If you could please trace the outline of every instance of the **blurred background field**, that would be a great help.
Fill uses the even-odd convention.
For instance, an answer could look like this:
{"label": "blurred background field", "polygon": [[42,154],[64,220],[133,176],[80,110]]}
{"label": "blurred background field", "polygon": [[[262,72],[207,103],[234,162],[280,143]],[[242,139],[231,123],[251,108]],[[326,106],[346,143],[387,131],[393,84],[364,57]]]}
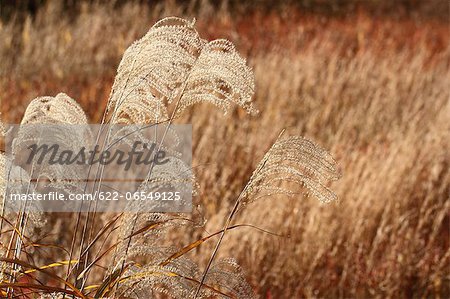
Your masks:
{"label": "blurred background field", "polygon": [[[173,15],[196,19],[196,26],[201,35],[208,38],[224,37],[233,41],[256,73],[256,104],[262,113],[252,118],[237,109],[227,116],[206,105],[196,106],[182,121],[194,125],[193,156],[201,189],[197,202],[202,205],[207,231],[217,231],[259,160],[283,128],[311,139],[330,151],[338,162],[344,175],[332,187],[339,196],[340,202],[324,205],[311,198],[285,199],[268,199],[241,213],[238,222],[252,224],[291,238],[280,238],[265,235],[247,228],[230,232],[219,255],[236,257],[260,298],[335,297],[450,297],[450,90],[449,1],[351,1],[313,0],[278,2],[262,1],[152,1],[36,1],[0,1],[0,95],[2,119],[7,123],[18,123],[28,103],[35,97],[65,92],[80,103],[93,122],[98,122],[103,112],[117,67],[125,49],[135,40],[145,34],[154,22],[163,17]],[[174,242],[185,242],[199,236],[199,231],[185,231],[183,238],[174,233]],[[204,246],[194,253],[194,258],[204,262],[212,247]]]}

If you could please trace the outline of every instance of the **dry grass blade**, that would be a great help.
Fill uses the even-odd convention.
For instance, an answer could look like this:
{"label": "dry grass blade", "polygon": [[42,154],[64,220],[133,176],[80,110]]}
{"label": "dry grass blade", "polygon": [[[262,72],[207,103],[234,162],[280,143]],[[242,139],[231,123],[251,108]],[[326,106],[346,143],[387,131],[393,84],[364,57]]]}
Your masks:
{"label": "dry grass blade", "polygon": [[0,283],[0,288],[9,288],[21,290],[30,289],[43,291],[50,292],[56,292],[69,295],[76,296],[76,298],[86,298],[88,297],[82,295],[81,297],[78,292],[71,290],[67,290],[57,287],[55,287],[44,285],[28,283]]}
{"label": "dry grass blade", "polygon": [[[101,237],[103,235],[108,231],[108,229],[112,227],[121,216],[122,218],[123,213],[120,213],[120,214],[114,217],[104,225],[94,238],[88,245],[81,254],[81,257],[85,257],[84,256],[90,249]],[[112,228],[113,231],[116,228]]]}
{"label": "dry grass blade", "polygon": [[26,248],[27,246],[31,246],[37,248],[53,248],[64,251],[67,255],[69,255],[69,251],[65,248],[62,246],[53,244],[49,244],[33,243],[29,243],[31,244],[26,244]]}
{"label": "dry grass blade", "polygon": [[52,273],[45,270],[46,269],[41,269],[26,262],[16,259],[4,258],[0,258],[0,261],[11,264],[18,265],[25,268],[30,268],[39,272],[43,273],[59,282],[63,283],[66,286],[72,290],[71,292],[82,298],[86,298],[85,297],[81,291],[79,290],[73,285],[62,278]]}
{"label": "dry grass blade", "polygon": [[5,217],[4,216],[0,216],[1,220],[5,222],[10,226],[11,226],[11,230],[1,231],[1,233],[5,233],[13,231],[18,234],[19,238],[21,238],[22,242],[25,242],[25,238],[24,237],[15,225]]}
{"label": "dry grass blade", "polygon": [[38,269],[32,269],[24,271],[24,274],[28,274],[31,273],[41,270],[45,270],[45,269],[57,267],[65,265],[69,265],[77,263],[79,261],[75,260],[70,261],[66,260],[68,261],[62,261],[56,262],[43,266],[38,267]]}
{"label": "dry grass blade", "polygon": [[[176,252],[169,257],[164,261],[159,264],[161,266],[166,266],[172,261],[184,255],[190,251],[196,248],[205,242],[213,237],[223,233],[223,229],[214,233],[204,237],[183,247],[182,249]],[[261,232],[269,234],[275,236],[282,237],[284,236],[274,233],[268,231],[257,227],[253,225],[245,224],[237,224],[239,225],[234,225],[229,227],[228,230],[230,230],[241,227],[250,227],[255,229]]]}
{"label": "dry grass blade", "polygon": [[121,269],[118,269],[106,278],[98,288],[94,298],[101,298],[117,283],[121,276],[126,270],[126,267],[125,267]]}
{"label": "dry grass blade", "polygon": [[126,240],[140,234],[145,233],[152,230],[156,229],[161,226],[171,221],[175,221],[180,220],[190,222],[188,221],[192,221],[190,219],[179,217],[175,217],[173,218],[169,218],[162,221],[160,221],[152,222],[148,224],[137,230],[131,234],[123,238],[123,240]]}
{"label": "dry grass blade", "polygon": [[104,257],[115,248],[119,244],[117,243],[111,246],[101,254],[92,261],[89,265],[85,266],[85,267],[81,273],[77,276],[77,280],[84,278],[84,277],[96,263]]}

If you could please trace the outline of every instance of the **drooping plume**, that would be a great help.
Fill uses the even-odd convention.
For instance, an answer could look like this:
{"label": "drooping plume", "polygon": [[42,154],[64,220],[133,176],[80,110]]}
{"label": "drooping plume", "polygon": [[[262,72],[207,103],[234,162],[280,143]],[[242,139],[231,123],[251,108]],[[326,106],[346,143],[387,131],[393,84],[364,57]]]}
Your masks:
{"label": "drooping plume", "polygon": [[244,204],[257,198],[277,194],[283,194],[289,196],[293,196],[297,194],[294,190],[295,186],[300,187],[305,187],[310,193],[323,202],[329,202],[338,198],[325,184],[329,181],[337,180],[340,176],[335,161],[326,151],[307,139],[297,136],[292,136],[285,139],[281,139],[274,143],[259,164],[249,182],[242,197]]}
{"label": "drooping plume", "polygon": [[64,93],[60,93],[54,97],[49,96],[39,97],[31,101],[26,110],[21,122],[21,124],[53,124],[51,123],[60,124],[87,124],[87,118],[83,110],[77,102]]}
{"label": "drooping plume", "polygon": [[227,113],[233,104],[237,105],[241,107],[251,114],[255,114],[258,112],[252,103],[252,99],[254,92],[254,76],[251,68],[246,65],[246,61],[239,54],[232,43],[227,40],[220,39],[209,42],[205,45],[188,79],[177,113],[180,114],[186,108],[200,102],[209,102]]}
{"label": "drooping plume", "polygon": [[[133,44],[126,50],[120,64],[110,97],[107,110],[111,123],[150,123],[166,121],[172,113],[177,118],[187,107],[200,102],[208,102],[220,108],[226,113],[233,104],[240,106],[248,112],[253,114],[257,112],[251,101],[254,93],[254,78],[252,70],[246,65],[246,61],[240,56],[231,42],[226,40],[220,39],[209,42],[202,39],[194,27],[194,23],[180,18],[170,17],[157,22],[144,37]],[[173,106],[170,110],[169,104]]]}

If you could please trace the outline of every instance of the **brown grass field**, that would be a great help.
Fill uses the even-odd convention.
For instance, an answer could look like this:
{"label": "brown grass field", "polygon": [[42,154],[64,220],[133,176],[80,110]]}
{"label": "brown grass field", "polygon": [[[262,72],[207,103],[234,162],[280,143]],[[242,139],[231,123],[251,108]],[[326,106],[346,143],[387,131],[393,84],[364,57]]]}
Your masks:
{"label": "brown grass field", "polygon": [[[248,227],[231,230],[225,237],[219,256],[236,258],[258,298],[450,298],[450,33],[448,11],[440,18],[419,14],[373,13],[364,8],[348,10],[344,15],[305,11],[291,3],[264,9],[227,4],[213,5],[207,1],[183,2],[159,2],[151,6],[133,2],[113,6],[101,2],[81,3],[72,10],[65,8],[56,1],[49,1],[33,14],[23,12],[0,22],[0,103],[2,120],[6,123],[19,123],[29,102],[37,96],[66,93],[80,103],[92,123],[100,121],[123,51],[135,40],[145,34],[154,22],[165,16],[196,17],[196,29],[207,39],[223,37],[234,42],[255,72],[256,92],[254,100],[261,114],[252,117],[235,107],[227,116],[208,104],[195,105],[179,122],[193,124],[193,165],[201,166],[196,171],[200,191],[195,200],[206,222],[203,228],[182,228],[164,237],[168,242],[185,245],[208,232],[220,231],[234,202],[260,160],[282,130],[309,138],[329,151],[336,160],[344,175],[331,185],[340,200],[325,205],[310,197],[285,198],[275,197],[256,202],[240,212],[234,222],[250,224],[282,236],[269,235]],[[52,219],[52,232],[47,241],[69,248],[71,239],[65,236],[63,226],[76,220],[63,216]],[[206,264],[214,244],[212,240],[188,254],[201,265]],[[39,265],[54,262],[51,257],[36,258]]]}

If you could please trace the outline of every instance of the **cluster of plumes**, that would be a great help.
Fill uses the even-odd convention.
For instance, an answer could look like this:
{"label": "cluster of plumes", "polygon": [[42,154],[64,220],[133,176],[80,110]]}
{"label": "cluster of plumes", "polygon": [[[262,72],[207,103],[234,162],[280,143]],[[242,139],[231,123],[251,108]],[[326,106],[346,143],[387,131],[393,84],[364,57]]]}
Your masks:
{"label": "cluster of plumes", "polygon": [[[126,272],[118,296],[119,297],[124,295],[128,298],[151,298],[157,295],[164,295],[174,298],[193,298],[196,292],[201,276],[201,272],[197,265],[191,260],[185,257],[181,257],[164,266],[152,266],[148,264],[142,267],[133,265]],[[233,258],[223,259],[213,264],[209,272],[198,298],[253,298],[254,296],[252,289],[247,283],[242,270],[234,259]]]}
{"label": "cluster of plumes", "polygon": [[[60,189],[70,192],[78,188],[63,179],[68,178],[74,179],[80,175],[75,169],[69,169],[56,165],[46,165],[46,167],[39,167],[32,165],[29,169],[25,169],[15,164],[13,158],[21,155],[21,152],[29,152],[28,146],[32,144],[43,144],[46,135],[53,142],[67,149],[71,149],[75,145],[79,146],[86,140],[85,136],[78,136],[74,134],[69,134],[67,130],[58,130],[54,124],[87,124],[87,119],[81,107],[73,99],[61,93],[54,97],[39,97],[29,103],[19,127],[11,127],[7,133],[2,125],[2,135],[11,134],[15,135],[10,147],[12,155],[0,153],[0,198],[2,222],[3,229],[7,229],[2,235],[2,244],[11,244],[1,252],[1,256],[7,258],[19,258],[25,241],[31,236],[38,237],[47,222],[45,215],[39,201],[7,202],[5,197],[7,193],[18,194],[29,194],[35,191],[35,183],[31,182],[34,177],[38,181],[49,180],[48,187]],[[1,263],[0,274],[4,282],[13,282],[15,277],[20,274],[21,269],[20,265],[9,263]],[[16,219],[16,223],[2,220],[7,219]]]}
{"label": "cluster of plumes", "polygon": [[112,111],[111,121],[115,123],[123,122],[142,123],[165,121],[168,117],[167,107],[164,102],[173,99],[179,92],[192,66],[195,62],[203,43],[195,30],[188,21],[177,18],[168,18],[160,21],[154,25],[144,37],[131,45],[125,52],[118,69],[108,104],[107,111]]}
{"label": "cluster of plumes", "polygon": [[[235,104],[250,114],[258,113],[251,101],[254,93],[254,74],[230,41],[220,39],[208,42],[199,37],[193,22],[171,17],[157,22],[144,37],[133,44],[127,49],[119,66],[103,121],[113,124],[165,124],[167,138],[171,138],[170,123],[187,108],[199,102],[208,102],[226,112]],[[130,206],[121,218],[118,233],[118,242],[104,281],[97,292],[96,297],[108,296],[134,298],[149,298],[162,295],[178,298],[199,297],[252,298],[254,294],[238,264],[232,259],[222,259],[212,263],[203,277],[197,264],[187,257],[186,253],[200,244],[195,242],[181,250],[173,245],[163,245],[162,240],[168,231],[193,222],[180,214],[166,213],[140,213]],[[334,200],[335,196],[325,185],[325,181],[338,179],[335,162],[326,152],[307,140],[299,137],[278,140],[263,158],[240,197],[240,203],[245,204],[262,196],[277,194],[296,195],[286,184],[291,183],[305,187],[323,202]],[[41,97],[31,102],[22,121],[22,125],[39,123],[87,124],[86,116],[79,105],[65,94],[59,94],[55,97]],[[163,169],[153,169],[140,190],[152,191],[169,186],[179,189],[188,182],[194,181],[191,169],[175,156]],[[85,136],[62,136],[59,141],[71,145],[85,142]],[[120,140],[127,143],[126,131],[118,131],[108,141]],[[52,168],[50,180],[56,182],[63,172]],[[36,137],[23,132],[17,146]],[[42,298],[59,298],[61,294],[57,293]],[[203,287],[197,291],[201,280]]]}
{"label": "cluster of plumes", "polygon": [[[170,229],[175,229],[188,224],[192,221],[181,214],[157,213],[131,213],[123,216],[127,219],[121,226],[119,234],[121,242],[116,251],[113,264],[116,266],[109,269],[109,277],[121,269],[125,269],[114,297],[141,298],[152,298],[158,294],[166,295],[172,298],[191,298],[195,293],[201,278],[201,270],[195,262],[184,255],[174,258],[175,254],[179,252],[179,248],[172,245],[164,245],[164,237]],[[205,286],[199,294],[199,298],[209,298],[213,296],[217,298],[253,298],[252,288],[247,283],[242,270],[234,259],[228,258],[220,260],[212,266],[205,282]],[[138,237],[130,238],[134,233]],[[135,233],[144,231],[142,234]]]}
{"label": "cluster of plumes", "polygon": [[[188,107],[200,102],[209,102],[227,112],[234,103],[251,113],[257,113],[251,102],[254,91],[254,81],[253,72],[239,55],[231,42],[224,40],[207,41],[202,39],[194,28],[194,23],[180,18],[170,17],[157,22],[144,37],[136,42],[127,49],[119,66],[107,107],[108,119],[110,123],[129,124],[163,123],[177,117]],[[125,277],[129,277],[120,283],[116,294],[137,298],[152,297],[157,292],[177,298],[186,298],[194,295],[201,277],[198,266],[184,255],[163,264],[178,249],[173,246],[161,246],[161,237],[165,235],[170,228],[186,224],[186,220],[178,214],[141,213],[127,213],[122,218],[120,238],[121,242],[108,273],[111,275],[122,268],[126,268]],[[240,269],[234,261],[228,259],[220,261],[212,267],[199,297],[220,296],[220,290],[233,297],[242,298],[252,298],[252,292]],[[196,183],[186,166],[177,159],[171,159],[169,167],[165,164],[163,169],[153,169],[157,176],[151,176],[141,190],[151,190],[167,185],[176,186],[177,191],[188,181]],[[141,231],[143,227],[147,229],[146,233],[134,235],[134,231]],[[137,266],[136,260],[145,260],[145,266]]]}
{"label": "cluster of plumes", "polygon": [[305,138],[296,136],[291,136],[284,139],[280,139],[276,141],[261,161],[254,172],[242,195],[242,203],[245,204],[262,197],[271,196],[276,194],[280,194],[292,197],[298,196],[298,192],[295,191],[296,187],[306,188],[309,193],[303,193],[306,195],[310,193],[322,202],[326,203],[337,199],[337,195],[325,185],[327,182],[336,180],[341,177],[335,161],[326,151]]}
{"label": "cluster of plumes", "polygon": [[239,56],[233,44],[226,40],[216,40],[209,42],[201,38],[194,27],[194,23],[180,18],[170,17],[157,22],[142,39],[138,40],[127,49],[120,63],[108,104],[107,110],[110,114],[110,121],[114,123],[142,123],[161,122],[167,120],[169,116],[169,104],[175,104],[171,112],[174,117],[179,116],[185,108],[202,101],[211,103],[227,112],[233,102],[252,113],[258,112],[251,103],[251,99],[254,93],[254,78],[252,70],[246,65],[245,59]]}
{"label": "cluster of plumes", "polygon": [[[8,192],[12,194],[29,194],[35,191],[35,183],[31,182],[33,177],[38,180],[49,179],[49,187],[73,191],[75,186],[70,186],[63,179],[67,177],[73,178],[79,175],[75,170],[68,174],[68,169],[55,165],[47,165],[47,167],[39,167],[31,166],[30,169],[25,169],[14,163],[13,157],[0,152],[0,199],[2,222],[3,229],[7,228],[6,232],[2,234],[2,244],[11,244],[1,253],[2,257],[15,258],[19,257],[25,236],[38,236],[47,221],[39,201],[7,202],[5,196]],[[39,132],[45,131],[45,134],[60,145],[70,148],[75,144],[79,144],[85,140],[83,137],[65,133],[65,130],[55,131],[49,131],[50,126],[45,128],[39,126],[55,124],[87,124],[87,119],[80,106],[72,99],[64,94],[59,94],[55,97],[42,97],[34,99],[28,106],[19,127],[13,130],[12,126],[6,133],[2,124],[2,135],[11,134],[17,134],[10,145],[10,149],[13,155],[18,155],[22,152],[28,152],[28,146],[33,143],[38,144],[42,141]],[[7,277],[4,281],[10,281],[18,272],[19,266],[8,263],[1,266],[1,275]],[[3,217],[7,219],[16,219],[16,223],[9,221],[3,221]],[[12,249],[13,242],[17,243]]]}
{"label": "cluster of plumes", "polygon": [[[65,94],[61,93],[54,97],[47,96],[43,97],[39,97],[31,101],[25,112],[20,125],[15,133],[14,139],[11,145],[12,154],[19,155],[23,151],[29,152],[28,146],[32,144],[44,144],[46,136],[53,143],[55,143],[67,149],[72,149],[88,142],[90,135],[88,131],[81,135],[78,130],[59,129],[53,124],[66,125],[87,125],[87,118],[84,112],[77,102]],[[72,178],[80,176],[77,172],[67,173],[67,169],[57,165],[47,165],[47,168],[34,169],[33,172],[39,171],[39,177],[49,179],[53,186],[62,186],[63,182],[65,178]],[[12,175],[19,173],[19,177],[24,179],[19,182],[21,184],[30,178],[24,178],[23,174],[25,171],[14,165],[10,165],[11,171],[3,171],[3,176],[8,172]],[[73,191],[76,186],[66,189]],[[6,185],[7,178],[6,177],[2,181]],[[13,178],[9,178],[8,183],[10,184]],[[13,133],[11,128],[9,133]]]}

